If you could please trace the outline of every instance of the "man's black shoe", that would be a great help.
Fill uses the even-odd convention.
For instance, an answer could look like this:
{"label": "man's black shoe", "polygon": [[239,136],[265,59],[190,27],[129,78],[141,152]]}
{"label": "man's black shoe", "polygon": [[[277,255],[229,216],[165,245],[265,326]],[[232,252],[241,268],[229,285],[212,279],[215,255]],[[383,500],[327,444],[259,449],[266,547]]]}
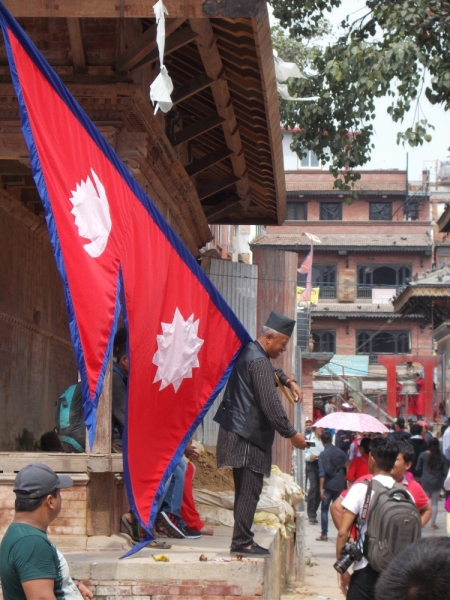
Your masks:
{"label": "man's black shoe", "polygon": [[309,520],[309,523],[312,524],[318,524],[318,520]]}
{"label": "man's black shoe", "polygon": [[264,557],[262,558],[270,557],[270,550],[260,547],[258,544],[254,543],[250,548],[235,549],[235,548],[230,549],[230,555],[232,556],[241,555],[251,557]]}
{"label": "man's black shoe", "polygon": [[185,539],[198,539],[202,537],[202,534],[198,531],[193,530],[188,527],[180,527],[180,529],[184,535]]}

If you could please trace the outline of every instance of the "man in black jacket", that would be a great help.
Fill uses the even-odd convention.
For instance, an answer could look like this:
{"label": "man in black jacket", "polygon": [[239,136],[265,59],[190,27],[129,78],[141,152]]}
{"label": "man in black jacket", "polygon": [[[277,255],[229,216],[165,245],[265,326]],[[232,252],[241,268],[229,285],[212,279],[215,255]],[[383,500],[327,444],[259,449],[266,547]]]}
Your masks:
{"label": "man in black jacket", "polygon": [[411,467],[409,470],[415,478],[419,480],[420,478],[417,477],[416,468],[419,456],[424,451],[428,450],[428,446],[427,442],[423,439],[422,434],[423,429],[421,425],[417,424],[414,424],[410,426],[411,436],[408,442],[414,447],[415,457]]}
{"label": "man in black jacket", "polygon": [[297,401],[301,401],[301,391],[297,383],[288,377],[280,370],[275,370],[270,361],[278,357],[285,351],[295,325],[295,321],[272,311],[257,340],[248,344],[239,355],[232,372],[221,404],[214,419],[220,424],[217,448],[217,467],[232,467],[235,486],[234,516],[235,520],[230,554],[265,557],[270,555],[269,551],[256,544],[253,540],[252,523],[262,488],[264,475],[270,476],[271,464],[271,449],[276,431],[285,438],[289,438],[294,446],[302,449],[306,447],[305,434],[297,433],[288,418],[276,391],[276,375],[281,385],[289,388]]}
{"label": "man in black jacket", "polygon": [[348,460],[347,454],[332,444],[332,439],[329,431],[324,431],[321,436],[321,439],[324,449],[319,458],[320,498],[321,496],[321,534],[317,540],[320,541],[328,541],[328,513],[330,504],[335,501],[346,487],[345,475],[344,468]]}

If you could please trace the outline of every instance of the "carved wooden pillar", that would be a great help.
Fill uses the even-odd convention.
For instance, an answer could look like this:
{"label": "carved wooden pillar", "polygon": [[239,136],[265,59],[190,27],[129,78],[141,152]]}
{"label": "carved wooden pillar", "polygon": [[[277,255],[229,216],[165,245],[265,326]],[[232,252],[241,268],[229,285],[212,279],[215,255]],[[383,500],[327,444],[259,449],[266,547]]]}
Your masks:
{"label": "carved wooden pillar", "polygon": [[119,157],[129,170],[133,176],[145,190],[146,185],[146,178],[141,169],[141,161],[146,159],[148,151],[147,145],[148,137],[146,133],[121,131],[118,135],[116,142],[116,151]]}
{"label": "carved wooden pillar", "polygon": [[[89,473],[90,479],[87,489],[87,532],[88,536],[101,535],[110,536],[114,531],[114,473],[109,471],[103,472],[91,472]],[[100,396],[97,412],[95,440],[92,449],[88,450],[88,444],[86,444],[87,451],[92,455],[109,455],[111,451],[112,407],[112,362],[110,362],[106,371],[102,392]]]}
{"label": "carved wooden pillar", "polygon": [[[257,336],[272,310],[296,320],[296,297],[298,254],[294,252],[260,247],[253,247],[253,263],[258,266],[257,319]],[[276,434],[273,450],[272,464],[277,464],[282,471],[290,474],[292,465],[292,448],[291,443]],[[293,336],[285,352],[273,363],[289,376],[293,371],[293,352],[296,341]],[[291,423],[294,423],[294,412],[293,407],[280,392],[280,397]]]}

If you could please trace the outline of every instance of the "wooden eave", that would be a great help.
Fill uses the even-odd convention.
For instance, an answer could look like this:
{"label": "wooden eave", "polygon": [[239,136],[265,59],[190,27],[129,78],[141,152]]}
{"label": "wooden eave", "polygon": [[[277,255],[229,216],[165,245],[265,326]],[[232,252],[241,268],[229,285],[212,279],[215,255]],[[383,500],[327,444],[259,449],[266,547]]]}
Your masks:
{"label": "wooden eave", "polygon": [[393,305],[395,313],[402,313],[403,315],[418,314],[422,315],[427,322],[431,323],[435,326],[444,321],[450,319],[450,286],[444,284],[440,285],[431,285],[409,286],[393,301]]}
{"label": "wooden eave", "polygon": [[[226,3],[209,0],[164,0],[169,13],[166,25],[166,65],[174,83],[173,97],[176,103],[168,115],[154,114],[148,98],[149,85],[159,72],[159,61],[155,53],[153,0],[114,2],[107,0],[73,0],[69,2],[51,3],[41,0],[7,0],[6,5],[60,76],[97,126],[149,134],[149,153],[139,166],[146,178],[156,182],[147,193],[158,198],[160,209],[170,212],[175,227],[194,255],[210,238],[208,223],[248,224],[281,224],[286,216],[286,200],[278,102],[267,8],[264,0],[230,0]],[[0,44],[0,135],[19,126],[18,106],[12,88],[4,47]],[[0,155],[0,162],[8,160],[8,167],[0,168],[0,177],[6,190],[28,159],[23,154],[23,144],[17,141],[21,150],[8,156]],[[33,212],[43,214],[28,170],[26,183],[21,192],[19,174],[14,182],[15,198],[22,199]],[[176,137],[198,127],[187,141],[177,144]],[[121,65],[126,65],[127,71],[118,71]]]}
{"label": "wooden eave", "polygon": [[450,206],[447,206],[446,208],[438,220],[437,223],[438,228],[439,232],[444,233],[448,233],[450,230]]}

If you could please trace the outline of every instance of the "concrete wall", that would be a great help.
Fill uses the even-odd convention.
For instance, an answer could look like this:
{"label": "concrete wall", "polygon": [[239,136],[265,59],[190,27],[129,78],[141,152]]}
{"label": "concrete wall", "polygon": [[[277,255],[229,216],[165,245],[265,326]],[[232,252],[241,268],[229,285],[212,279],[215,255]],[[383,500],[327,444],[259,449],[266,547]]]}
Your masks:
{"label": "concrete wall", "polygon": [[0,274],[0,390],[0,451],[34,450],[34,443],[43,433],[53,429],[55,425],[55,402],[66,387],[77,380],[77,370],[70,340],[62,284],[57,271],[44,221],[33,215],[20,203],[12,198],[7,203],[3,193],[0,204],[0,234],[4,254]]}

